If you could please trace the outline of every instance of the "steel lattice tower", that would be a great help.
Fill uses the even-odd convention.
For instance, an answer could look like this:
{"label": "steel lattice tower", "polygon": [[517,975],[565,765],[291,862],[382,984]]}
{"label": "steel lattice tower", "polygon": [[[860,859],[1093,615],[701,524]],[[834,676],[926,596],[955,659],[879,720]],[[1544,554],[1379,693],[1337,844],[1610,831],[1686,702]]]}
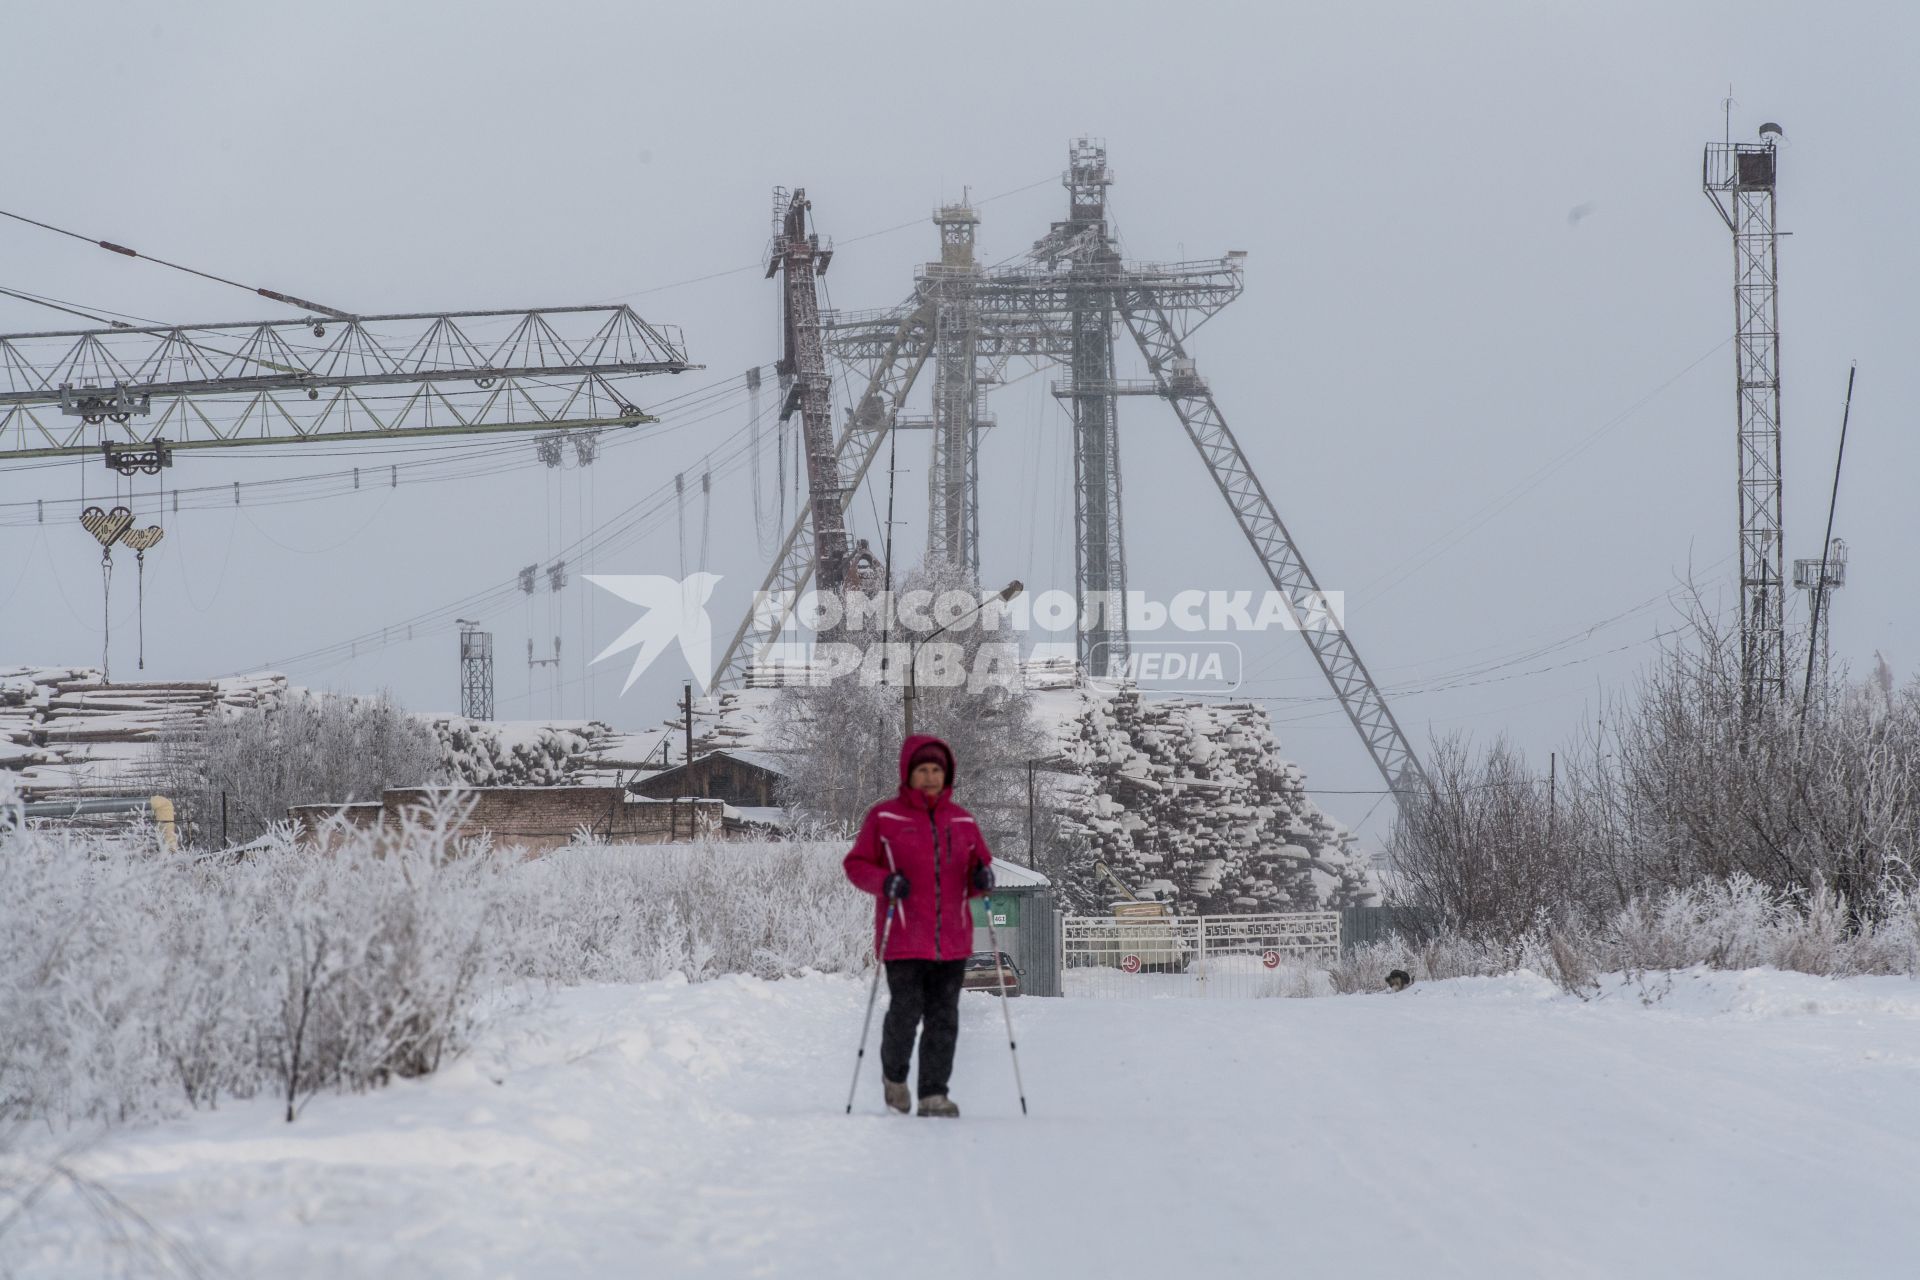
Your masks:
{"label": "steel lattice tower", "polygon": [[1126,662],[1128,643],[1123,604],[1126,592],[1120,463],[1118,453],[1114,344],[1121,259],[1106,220],[1106,193],[1111,181],[1104,143],[1084,138],[1073,142],[1063,183],[1069,192],[1069,220],[1053,228],[1059,256],[1069,262],[1068,285],[1072,295],[1070,380],[1065,390],[1071,406],[1074,436],[1076,525],[1076,590],[1082,624],[1078,633],[1078,656],[1084,670],[1095,671]]}
{"label": "steel lattice tower", "polygon": [[1746,704],[1752,708],[1760,698],[1785,695],[1785,661],[1780,382],[1776,213],[1776,125],[1762,126],[1762,142],[1708,144],[1703,161],[1703,188],[1733,233],[1742,679]]}
{"label": "steel lattice tower", "polygon": [[817,564],[816,586],[835,593],[844,589],[851,555],[844,517],[845,500],[850,492],[840,473],[830,405],[830,379],[826,369],[816,279],[826,271],[834,251],[809,230],[810,203],[801,188],[789,194],[780,188],[775,190],[774,235],[766,272],[768,280],[781,273],[784,355],[776,367],[787,393],[779,418],[783,422],[799,411],[809,486],[809,507]]}
{"label": "steel lattice tower", "polygon": [[933,216],[941,241],[941,262],[929,265],[923,275],[935,304],[935,375],[933,393],[933,448],[929,479],[928,558],[970,568],[977,575],[979,567],[977,483],[979,385],[977,355],[980,321],[975,294],[980,272],[974,255],[978,214],[964,202],[943,207]]}
{"label": "steel lattice tower", "polygon": [[491,633],[478,630],[478,623],[458,619],[460,629],[461,687],[461,715],[472,720],[492,720],[494,713],[494,672],[493,639]]}

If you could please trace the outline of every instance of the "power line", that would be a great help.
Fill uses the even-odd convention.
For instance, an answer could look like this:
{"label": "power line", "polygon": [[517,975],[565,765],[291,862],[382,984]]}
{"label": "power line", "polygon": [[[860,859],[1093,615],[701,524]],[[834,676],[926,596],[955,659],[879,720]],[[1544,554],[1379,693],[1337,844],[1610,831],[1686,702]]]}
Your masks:
{"label": "power line", "polygon": [[[511,605],[521,590],[516,577],[444,606],[359,635],[266,663],[255,669],[318,668],[399,642],[395,637],[410,638],[413,630],[438,626],[458,616],[480,619],[492,616]],[[672,507],[673,482],[670,477],[643,498],[554,553],[561,558],[601,557],[653,531]],[[723,476],[745,465],[744,449],[721,452],[750,436],[749,427],[743,427],[724,440],[717,451],[722,459],[715,469]]]}
{"label": "power line", "polygon": [[71,315],[108,327],[124,329],[133,327],[125,321],[108,319],[79,309],[74,305],[67,304],[8,288],[0,287],[0,294]]}
{"label": "power line", "polygon": [[1425,546],[1423,555],[1403,560],[1361,587],[1355,598],[1382,595],[1419,571],[1500,514],[1604,436],[1633,417],[1639,411],[1731,343],[1731,337],[1721,341],[1557,455],[1537,467],[1509,489],[1497,495],[1454,530]]}
{"label": "power line", "polygon": [[178,263],[144,254],[129,247],[102,239],[96,239],[73,231],[5,210],[0,210],[0,216],[90,244],[118,255],[149,261],[181,272],[252,293],[262,297],[311,312],[319,312],[340,320],[350,320],[354,316],[345,312],[264,287],[256,287]]}

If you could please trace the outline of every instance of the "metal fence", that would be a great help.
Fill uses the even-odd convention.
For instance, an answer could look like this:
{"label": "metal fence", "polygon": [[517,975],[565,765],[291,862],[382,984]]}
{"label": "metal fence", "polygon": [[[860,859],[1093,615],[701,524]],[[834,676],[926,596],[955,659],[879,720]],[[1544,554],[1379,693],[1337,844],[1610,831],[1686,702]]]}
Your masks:
{"label": "metal fence", "polygon": [[1381,906],[1348,907],[1341,911],[1341,944],[1344,951],[1358,945],[1381,942],[1396,934],[1405,935],[1417,932],[1422,923],[1418,914],[1409,908]]}
{"label": "metal fence", "polygon": [[1149,918],[1065,917],[1061,928],[1061,987],[1063,995],[1095,998],[1206,997],[1250,998],[1293,994],[1306,979],[1302,968],[1337,958],[1340,945],[1339,912]]}

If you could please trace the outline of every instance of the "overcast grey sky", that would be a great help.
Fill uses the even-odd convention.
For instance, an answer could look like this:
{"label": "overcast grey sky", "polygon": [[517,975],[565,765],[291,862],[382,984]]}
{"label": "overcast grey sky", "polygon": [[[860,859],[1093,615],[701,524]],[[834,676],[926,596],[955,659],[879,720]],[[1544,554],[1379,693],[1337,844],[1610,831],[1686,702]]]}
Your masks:
{"label": "overcast grey sky", "polygon": [[[1833,613],[1836,654],[1862,668],[1881,650],[1903,678],[1916,669],[1914,291],[1911,59],[1920,29],[1912,5],[1776,5],[1772,4],[966,5],[252,4],[12,6],[0,52],[10,127],[0,207],[360,313],[629,300],[650,320],[681,325],[702,371],[642,388],[664,398],[774,358],[776,291],[757,272],[774,184],[808,188],[820,229],[843,244],[826,283],[842,308],[891,305],[936,243],[925,215],[969,186],[983,205],[982,252],[991,261],[1022,251],[1064,206],[1056,177],[1075,134],[1105,137],[1117,179],[1111,206],[1129,257],[1161,260],[1247,250],[1247,292],[1192,344],[1225,411],[1323,584],[1349,592],[1348,627],[1410,732],[1508,733],[1538,755],[1562,742],[1644,662],[1674,614],[1644,605],[1689,571],[1726,598],[1735,542],[1730,253],[1727,232],[1698,189],[1701,144],[1719,137],[1729,82],[1736,138],[1773,119],[1787,130],[1780,177],[1787,556],[1817,555],[1848,360],[1861,366],[1837,531],[1852,544],[1851,578]],[[744,407],[614,451],[585,475],[526,464],[507,474],[295,504],[180,513],[148,567],[147,675],[186,678],[254,668],[493,586],[580,532],[668,480],[745,425]],[[1264,586],[1256,563],[1170,411],[1128,400],[1121,422],[1131,585],[1149,592]],[[985,578],[1072,587],[1069,427],[1040,376],[999,391],[982,466]],[[100,647],[98,549],[71,521],[0,529],[0,662],[97,663]],[[0,284],[172,322],[275,318],[262,301],[9,222],[0,226]],[[547,715],[550,697],[528,693],[525,640],[564,620],[562,715],[654,724],[683,673],[668,660],[622,700],[620,660],[581,678],[581,662],[630,620],[610,597],[586,605],[578,587],[495,615],[502,716]],[[325,688],[390,688],[415,709],[457,705],[455,641],[447,630],[290,677]],[[1275,701],[1283,743],[1319,788],[1367,790],[1380,782],[1336,707]],[[710,556],[723,632],[762,573],[743,482],[730,478],[714,502]],[[339,458],[193,454],[169,473],[169,485],[225,484],[395,459],[343,448]],[[1295,636],[1248,648],[1252,693],[1318,700],[1326,689]],[[678,572],[673,514],[600,572]],[[0,503],[79,494],[79,466],[0,475]],[[131,565],[115,576],[116,673],[133,675]],[[0,297],[0,331],[68,327],[58,316]],[[925,492],[919,445],[903,450],[902,495]],[[1334,816],[1358,822],[1374,797],[1328,794]],[[863,497],[856,532],[877,531]]]}

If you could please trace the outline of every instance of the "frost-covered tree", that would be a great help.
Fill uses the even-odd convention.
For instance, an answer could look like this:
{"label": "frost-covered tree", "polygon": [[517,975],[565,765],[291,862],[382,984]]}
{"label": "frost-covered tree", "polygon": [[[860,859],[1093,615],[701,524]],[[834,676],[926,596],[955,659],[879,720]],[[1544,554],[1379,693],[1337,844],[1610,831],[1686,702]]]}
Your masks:
{"label": "frost-covered tree", "polygon": [[[914,731],[940,736],[957,756],[958,798],[979,819],[993,848],[1016,856],[1026,843],[1027,762],[1052,755],[1052,744],[1034,718],[1031,695],[1019,684],[1018,661],[999,666],[1011,684],[965,679],[955,683],[941,672],[979,673],[996,659],[983,645],[1013,645],[1013,634],[968,624],[940,635],[935,643],[952,643],[954,649],[939,651],[942,666],[935,668],[930,644],[920,657]],[[782,689],[769,716],[769,737],[788,763],[782,801],[826,829],[844,832],[854,828],[871,805],[893,793],[898,785],[898,755],[904,734],[903,671],[891,663],[883,683],[875,680],[876,663],[842,676]],[[906,603],[910,592],[928,593],[920,601],[960,592],[980,600],[978,580],[956,566],[937,562],[919,567],[897,588],[896,597]],[[891,637],[903,662],[915,633],[895,630]],[[863,645],[879,645],[879,632],[865,630],[843,638]]]}
{"label": "frost-covered tree", "polygon": [[443,746],[432,728],[413,719],[385,692],[371,698],[296,692],[262,707],[234,710],[207,718],[190,731],[162,741],[155,765],[157,782],[175,801],[179,815],[200,844],[218,842],[224,794],[228,839],[240,842],[255,838],[276,822],[285,822],[289,805],[377,800],[384,788],[428,785],[446,780]]}
{"label": "frost-covered tree", "polygon": [[1436,922],[1513,938],[1540,919],[1602,918],[1647,898],[1742,880],[1779,894],[1837,895],[1855,917],[1914,889],[1920,858],[1920,680],[1898,689],[1883,663],[1870,680],[1855,683],[1843,669],[1816,673],[1808,692],[1750,702],[1744,692],[1737,630],[1697,605],[1681,638],[1662,651],[1631,691],[1614,701],[1594,728],[1561,757],[1557,786],[1501,743],[1476,756],[1463,741],[1443,745],[1432,762],[1433,794],[1403,808],[1392,840],[1399,897]]}

